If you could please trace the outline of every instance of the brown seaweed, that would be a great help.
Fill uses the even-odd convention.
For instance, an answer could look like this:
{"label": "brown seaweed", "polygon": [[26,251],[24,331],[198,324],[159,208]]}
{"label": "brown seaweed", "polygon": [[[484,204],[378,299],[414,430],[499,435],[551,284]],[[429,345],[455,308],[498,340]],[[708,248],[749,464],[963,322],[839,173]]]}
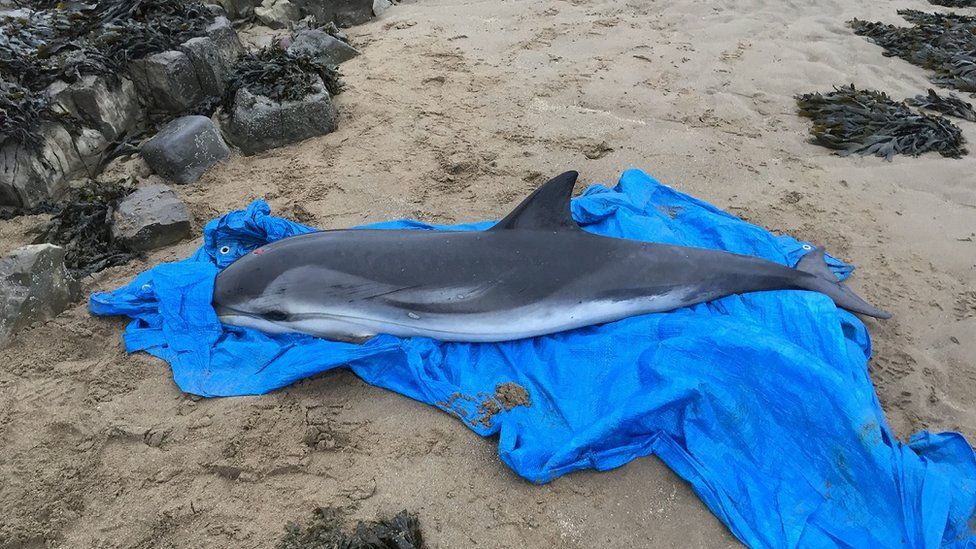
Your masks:
{"label": "brown seaweed", "polygon": [[0,16],[0,145],[8,140],[24,144],[37,144],[40,139],[38,131],[42,121],[58,117],[44,95],[44,90],[57,79],[72,83],[84,75],[100,75],[113,79],[124,72],[129,62],[151,54],[172,49],[188,39],[204,35],[206,26],[212,21],[213,15],[202,3],[188,0],[101,0],[92,4],[39,1],[30,3],[16,15]]}
{"label": "brown seaweed", "polygon": [[955,8],[961,8],[976,7],[976,0],[928,0],[930,4],[946,7]]}
{"label": "brown seaweed", "polygon": [[829,93],[809,93],[796,97],[799,114],[812,120],[811,134],[813,142],[838,151],[838,155],[845,156],[852,154],[881,156],[890,161],[894,154],[907,154],[916,156],[929,151],[935,151],[946,157],[958,158],[968,153],[963,145],[965,141],[960,128],[944,117],[916,112],[902,102],[895,102],[883,92],[868,90],[857,90],[853,84],[848,87],[840,87]]}
{"label": "brown seaweed", "polygon": [[223,109],[230,111],[233,107],[233,101],[238,90],[243,87],[255,94],[264,96],[278,102],[285,101],[298,100],[314,93],[314,85],[319,77],[331,95],[341,94],[342,85],[337,68],[320,62],[308,56],[296,55],[275,46],[270,46],[253,53],[248,53],[241,57],[235,65],[231,75],[222,102]]}
{"label": "brown seaweed", "polygon": [[68,269],[77,279],[113,266],[126,263],[138,255],[112,239],[111,228],[112,214],[118,202],[134,190],[126,182],[106,185],[91,185],[73,191],[64,204],[60,206],[44,228],[37,242],[50,243],[65,248],[65,262]]}
{"label": "brown seaweed", "polygon": [[882,47],[886,56],[896,56],[918,66],[934,71],[930,79],[938,85],[976,93],[976,17],[961,15],[953,13],[926,13],[916,10],[904,9],[897,12],[914,26],[904,27],[855,19],[849,22],[855,33],[865,37]]}
{"label": "brown seaweed", "polygon": [[342,530],[340,512],[333,508],[318,508],[313,513],[312,521],[304,526],[290,522],[286,527],[286,534],[277,545],[278,549],[421,549],[425,547],[418,519],[415,515],[402,511],[389,520],[359,522],[353,532],[347,533]]}
{"label": "brown seaweed", "polygon": [[944,96],[939,95],[935,90],[929,89],[927,95],[918,95],[905,101],[909,105],[928,110],[934,111],[949,116],[961,118],[969,121],[976,122],[976,111],[974,111],[972,104],[965,101],[954,94],[950,93]]}

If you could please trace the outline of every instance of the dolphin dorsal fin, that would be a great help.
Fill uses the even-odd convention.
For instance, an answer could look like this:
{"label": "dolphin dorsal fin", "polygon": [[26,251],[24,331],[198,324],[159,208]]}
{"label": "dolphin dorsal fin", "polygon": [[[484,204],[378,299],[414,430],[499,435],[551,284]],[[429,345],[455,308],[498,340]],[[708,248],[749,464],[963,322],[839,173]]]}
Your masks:
{"label": "dolphin dorsal fin", "polygon": [[580,230],[578,226],[571,216],[570,201],[578,175],[577,171],[568,171],[550,180],[537,189],[525,199],[503,219],[489,230],[542,230],[557,231]]}

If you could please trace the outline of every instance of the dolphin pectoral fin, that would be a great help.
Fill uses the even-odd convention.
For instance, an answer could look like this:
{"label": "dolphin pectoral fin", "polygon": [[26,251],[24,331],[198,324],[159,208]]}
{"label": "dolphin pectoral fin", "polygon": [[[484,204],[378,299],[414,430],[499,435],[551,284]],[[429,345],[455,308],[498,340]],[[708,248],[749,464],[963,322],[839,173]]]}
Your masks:
{"label": "dolphin pectoral fin", "polygon": [[825,253],[824,248],[818,247],[801,258],[796,266],[796,270],[814,276],[807,288],[808,289],[824,293],[834,301],[837,306],[849,311],[881,319],[891,318],[891,314],[875,307],[860,297],[840,281],[829,268],[825,260]]}
{"label": "dolphin pectoral fin", "polygon": [[511,212],[489,230],[534,230],[567,231],[580,230],[571,214],[570,203],[574,186],[578,177],[578,172],[568,171],[552,179],[537,189],[525,199]]}
{"label": "dolphin pectoral fin", "polygon": [[832,282],[837,282],[839,281],[835,274],[830,270],[825,259],[825,249],[822,247],[816,247],[801,258],[794,269],[805,272]]}

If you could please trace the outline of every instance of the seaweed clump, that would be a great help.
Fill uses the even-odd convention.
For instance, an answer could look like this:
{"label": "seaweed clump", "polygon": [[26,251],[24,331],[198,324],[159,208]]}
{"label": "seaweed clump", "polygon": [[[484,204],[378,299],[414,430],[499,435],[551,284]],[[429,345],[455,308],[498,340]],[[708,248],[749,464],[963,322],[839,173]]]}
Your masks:
{"label": "seaweed clump", "polygon": [[906,99],[906,104],[923,109],[934,111],[949,116],[961,118],[969,121],[976,122],[976,112],[970,103],[965,101],[954,94],[950,93],[945,96],[941,96],[933,90],[929,89],[927,95],[918,95],[913,98]]}
{"label": "seaweed clump", "polygon": [[332,508],[317,508],[313,513],[313,520],[306,527],[290,522],[286,528],[286,534],[277,545],[278,549],[423,549],[424,544],[418,519],[415,515],[402,511],[391,519],[372,522],[359,522],[354,531],[347,533],[342,530],[339,512]]}
{"label": "seaweed clump", "polygon": [[890,161],[895,154],[908,154],[916,156],[929,151],[936,151],[946,157],[958,158],[968,153],[963,145],[965,141],[960,128],[944,117],[915,112],[904,103],[892,101],[884,92],[869,90],[858,90],[852,85],[835,89],[834,93],[811,93],[797,96],[796,100],[800,115],[812,119],[813,124],[810,131],[815,143],[838,151],[838,155],[845,156],[852,154],[881,156]]}
{"label": "seaweed clump", "polygon": [[904,27],[855,19],[849,22],[855,33],[865,37],[882,47],[886,56],[896,56],[916,65],[936,72],[930,79],[936,84],[969,92],[976,92],[976,17],[955,14],[927,13],[916,10],[904,9],[897,12],[914,27]]}
{"label": "seaweed clump", "polygon": [[256,52],[244,54],[237,62],[230,76],[221,104],[225,111],[232,111],[233,102],[238,90],[244,88],[256,95],[261,95],[278,102],[299,100],[316,92],[315,86],[320,78],[329,93],[335,95],[341,93],[343,87],[337,68],[320,62],[308,56],[294,54],[275,46],[268,46]]}
{"label": "seaweed clump", "polygon": [[959,8],[976,7],[976,0],[928,0],[930,4],[953,8]]}
{"label": "seaweed clump", "polygon": [[64,247],[66,268],[78,279],[109,267],[126,263],[137,255],[112,238],[111,228],[112,214],[119,201],[134,190],[126,181],[113,184],[92,184],[73,191],[63,205],[59,207],[44,228],[36,242],[49,243]]}

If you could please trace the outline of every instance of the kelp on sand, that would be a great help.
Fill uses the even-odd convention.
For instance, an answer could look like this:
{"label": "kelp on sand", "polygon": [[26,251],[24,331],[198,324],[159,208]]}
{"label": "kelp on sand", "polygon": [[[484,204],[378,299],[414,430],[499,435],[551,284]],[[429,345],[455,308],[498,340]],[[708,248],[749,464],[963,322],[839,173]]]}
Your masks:
{"label": "kelp on sand", "polygon": [[809,93],[796,97],[799,114],[812,120],[811,134],[813,142],[838,151],[838,155],[845,156],[852,154],[881,156],[889,160],[896,154],[907,154],[915,156],[931,151],[935,151],[946,157],[958,158],[967,153],[961,129],[944,117],[916,112],[904,103],[894,101],[883,92],[856,89],[853,84],[828,93]]}

